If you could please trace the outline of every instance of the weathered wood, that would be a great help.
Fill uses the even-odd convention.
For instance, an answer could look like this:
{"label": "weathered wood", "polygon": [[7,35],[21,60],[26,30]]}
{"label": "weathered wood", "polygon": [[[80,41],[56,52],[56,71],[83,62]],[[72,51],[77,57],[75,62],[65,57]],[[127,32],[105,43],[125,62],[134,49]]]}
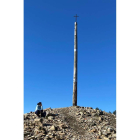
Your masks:
{"label": "weathered wood", "polygon": [[77,42],[77,22],[75,22],[74,38],[74,70],[73,83],[73,106],[77,106],[77,55],[78,51]]}

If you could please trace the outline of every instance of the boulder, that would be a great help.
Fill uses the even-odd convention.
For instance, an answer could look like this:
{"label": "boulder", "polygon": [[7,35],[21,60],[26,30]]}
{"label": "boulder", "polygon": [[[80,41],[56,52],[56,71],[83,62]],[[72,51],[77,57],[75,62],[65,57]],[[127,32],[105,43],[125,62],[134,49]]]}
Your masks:
{"label": "boulder", "polygon": [[90,132],[94,132],[98,131],[94,128],[95,129],[90,130]]}
{"label": "boulder", "polygon": [[53,120],[55,118],[53,116],[49,116],[48,119],[49,120]]}
{"label": "boulder", "polygon": [[109,132],[113,132],[114,129],[110,127],[106,130]]}
{"label": "boulder", "polygon": [[102,121],[104,119],[101,117],[99,117],[99,121]]}
{"label": "boulder", "polygon": [[56,131],[56,127],[54,125],[50,127],[50,130],[54,131],[55,129]]}
{"label": "boulder", "polygon": [[116,138],[116,134],[112,134],[112,138]]}
{"label": "boulder", "polygon": [[33,120],[36,122],[41,122],[42,124],[43,120],[42,118],[38,118]]}

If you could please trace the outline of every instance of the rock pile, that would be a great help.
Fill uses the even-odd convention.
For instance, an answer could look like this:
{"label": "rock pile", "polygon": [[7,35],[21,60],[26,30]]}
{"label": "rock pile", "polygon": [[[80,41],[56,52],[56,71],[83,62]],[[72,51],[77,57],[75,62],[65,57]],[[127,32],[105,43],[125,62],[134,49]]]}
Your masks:
{"label": "rock pile", "polygon": [[90,107],[83,107],[75,106],[77,107],[72,107],[62,108],[52,109],[50,108],[43,110],[46,111],[46,117],[44,118],[38,118],[35,114],[34,112],[29,112],[31,113],[24,114],[24,140],[116,140],[116,116],[113,114],[108,113],[104,111],[97,110]]}

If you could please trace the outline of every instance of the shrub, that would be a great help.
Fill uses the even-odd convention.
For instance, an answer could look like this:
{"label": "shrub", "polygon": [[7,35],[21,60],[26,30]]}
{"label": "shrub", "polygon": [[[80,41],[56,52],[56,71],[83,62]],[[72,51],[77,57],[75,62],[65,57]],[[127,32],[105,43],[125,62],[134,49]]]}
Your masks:
{"label": "shrub", "polygon": [[113,114],[116,115],[116,109],[114,112],[113,110]]}
{"label": "shrub", "polygon": [[96,106],[96,110],[99,110],[98,106],[97,108]]}

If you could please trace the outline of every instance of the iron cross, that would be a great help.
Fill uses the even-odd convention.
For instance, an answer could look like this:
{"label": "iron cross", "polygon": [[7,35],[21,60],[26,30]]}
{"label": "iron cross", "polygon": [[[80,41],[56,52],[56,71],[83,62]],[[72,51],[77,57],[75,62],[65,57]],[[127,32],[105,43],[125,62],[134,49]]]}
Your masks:
{"label": "iron cross", "polygon": [[76,23],[77,21],[77,17],[78,17],[80,16],[77,16],[77,13],[76,16],[73,17],[76,17]]}

